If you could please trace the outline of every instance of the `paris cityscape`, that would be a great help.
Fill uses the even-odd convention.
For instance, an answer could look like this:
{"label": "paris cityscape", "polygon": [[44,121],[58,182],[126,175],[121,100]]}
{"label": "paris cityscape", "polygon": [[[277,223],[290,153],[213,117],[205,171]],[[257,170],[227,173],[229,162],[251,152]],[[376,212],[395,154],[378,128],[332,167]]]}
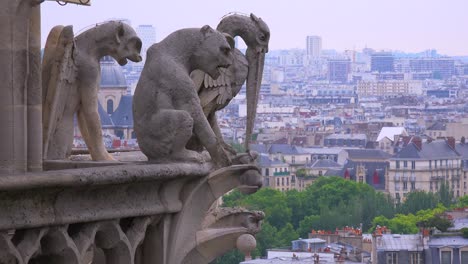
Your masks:
{"label": "paris cityscape", "polygon": [[[375,50],[370,47],[359,50],[338,51],[323,48],[321,36],[304,36],[304,49],[270,50],[266,56],[251,150],[260,153],[257,161],[263,176],[263,188],[270,188],[286,194],[265,193],[261,195],[285,196],[284,210],[304,210],[309,206],[294,208],[289,199],[301,199],[295,191],[303,192],[316,181],[338,188],[335,183],[325,177],[335,177],[368,185],[380,195],[385,193],[396,206],[393,213],[417,213],[415,208],[427,210],[437,205],[437,194],[446,187],[452,200],[457,201],[467,195],[468,145],[464,140],[468,133],[468,56],[447,56],[433,49],[412,53],[393,50]],[[316,208],[317,218],[297,218],[305,212],[291,212],[291,225],[276,225],[279,239],[273,245],[288,246],[291,241],[295,256],[308,258],[298,250],[306,246],[325,249],[324,241],[343,242],[361,237],[364,242],[350,248],[364,250],[371,238],[361,232],[379,224],[379,218],[371,219],[354,211],[350,213],[354,219],[333,220],[322,214],[323,208]],[[108,147],[125,145],[130,147],[138,145],[132,136],[131,117],[125,122],[131,108],[127,106],[141,73],[143,63],[131,63],[122,67],[111,61],[102,61],[102,72],[112,72],[113,76],[102,75],[100,102],[102,106],[103,129],[108,130]],[[224,139],[235,146],[241,146],[245,139],[246,103],[245,86],[226,108],[218,113],[218,121]],[[380,254],[391,263],[424,263],[422,251],[403,256],[390,252]],[[143,43],[142,54],[156,39],[156,28],[152,25],[140,25],[135,28]],[[417,241],[418,235],[404,234],[404,247],[423,247],[423,240]],[[289,257],[289,251],[265,248],[259,255],[267,253],[268,258]],[[395,226],[396,219],[381,221],[382,226],[389,225],[400,234],[411,230]],[[113,93],[122,94],[121,105],[107,100],[117,86],[122,89]],[[349,210],[368,210],[348,204],[351,208],[327,208],[338,215]],[[336,254],[341,250],[340,243],[336,243],[326,249]],[[356,260],[365,262],[365,253],[355,254]],[[388,243],[395,243],[390,239],[403,240],[399,237],[388,236]],[[411,203],[418,203],[414,209],[404,209]],[[245,263],[274,263],[259,260]],[[419,204],[431,200],[432,206]],[[319,254],[323,261],[330,255]],[[275,216],[287,221],[288,216]],[[364,198],[354,198],[360,204]],[[221,260],[214,263],[234,263]],[[296,240],[307,235],[310,239]],[[390,208],[385,214],[392,215]],[[441,212],[437,206],[434,212]]]}
{"label": "paris cityscape", "polygon": [[399,264],[468,264],[468,63],[466,2],[456,0],[450,5],[435,0],[407,2],[399,0],[376,3],[370,0],[273,2],[240,0],[219,5],[216,1],[184,2],[115,1],[112,6],[99,0],[8,0],[0,5],[0,60],[5,62],[0,75],[3,91],[0,136],[0,263],[32,263],[236,264],[337,263]]}

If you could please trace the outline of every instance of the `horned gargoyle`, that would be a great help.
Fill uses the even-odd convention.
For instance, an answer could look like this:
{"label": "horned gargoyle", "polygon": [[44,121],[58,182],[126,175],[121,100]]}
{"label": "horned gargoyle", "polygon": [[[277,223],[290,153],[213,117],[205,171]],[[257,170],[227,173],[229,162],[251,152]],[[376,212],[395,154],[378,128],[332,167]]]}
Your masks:
{"label": "horned gargoyle", "polygon": [[55,160],[67,158],[70,154],[73,141],[74,129],[73,121],[76,112],[80,130],[93,160],[98,161],[115,159],[107,152],[102,139],[102,131],[100,119],[98,112],[98,93],[101,75],[100,64],[100,59],[105,56],[111,56],[121,65],[125,65],[129,59],[134,62],[141,61],[140,51],[142,44],[136,33],[130,26],[118,21],[110,21],[95,26],[79,35],[75,39],[72,27],[55,26],[48,36],[44,54],[42,75],[43,87],[43,153],[44,159]]}
{"label": "horned gargoyle", "polygon": [[176,161],[185,162],[190,161],[201,162],[205,160],[203,155],[197,152],[185,149],[187,142],[194,135],[199,139],[202,145],[209,153],[213,162],[219,167],[229,166],[231,161],[212,129],[203,112],[195,86],[189,75],[194,69],[201,69],[215,79],[220,75],[220,68],[227,68],[232,62],[231,50],[234,45],[233,38],[214,30],[207,25],[199,29],[184,29],[176,31],[160,42],[150,47],[147,53],[147,59],[135,91],[133,102],[134,127],[141,151],[153,162],[171,162]]}

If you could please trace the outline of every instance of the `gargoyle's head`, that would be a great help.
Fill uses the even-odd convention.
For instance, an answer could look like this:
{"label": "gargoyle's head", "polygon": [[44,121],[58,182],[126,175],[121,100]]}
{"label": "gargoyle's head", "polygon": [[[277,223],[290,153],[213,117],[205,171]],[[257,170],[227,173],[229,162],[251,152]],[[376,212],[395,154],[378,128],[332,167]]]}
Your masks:
{"label": "gargoyle's head", "polygon": [[213,29],[207,25],[200,29],[201,37],[202,40],[192,56],[192,63],[194,63],[194,69],[199,69],[205,72],[214,79],[218,78],[220,74],[220,68],[228,68],[232,63],[233,58],[232,54],[232,50],[234,46],[234,41],[232,37],[227,34],[222,33]]}
{"label": "gargoyle's head", "polygon": [[115,39],[117,46],[110,55],[122,66],[127,64],[128,60],[135,62],[139,62],[143,60],[140,54],[142,46],[142,41],[137,35],[135,31],[128,25],[119,21],[115,34]]}

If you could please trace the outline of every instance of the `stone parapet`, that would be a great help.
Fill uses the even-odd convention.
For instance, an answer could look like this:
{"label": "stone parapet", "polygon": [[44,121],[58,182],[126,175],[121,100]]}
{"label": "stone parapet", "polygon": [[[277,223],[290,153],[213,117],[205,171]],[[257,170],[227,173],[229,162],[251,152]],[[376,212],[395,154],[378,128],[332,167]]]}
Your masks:
{"label": "stone parapet", "polygon": [[237,187],[259,188],[261,184],[261,177],[256,166],[250,165],[236,165],[214,171],[209,163],[201,164],[177,163],[166,164],[116,165],[118,166],[51,171],[40,173],[5,176],[0,177],[0,263],[142,263],[172,264],[183,263],[207,263],[232,248],[236,247],[237,238],[244,234],[254,234],[259,231],[263,213],[237,209],[219,209],[212,207],[220,196]]}

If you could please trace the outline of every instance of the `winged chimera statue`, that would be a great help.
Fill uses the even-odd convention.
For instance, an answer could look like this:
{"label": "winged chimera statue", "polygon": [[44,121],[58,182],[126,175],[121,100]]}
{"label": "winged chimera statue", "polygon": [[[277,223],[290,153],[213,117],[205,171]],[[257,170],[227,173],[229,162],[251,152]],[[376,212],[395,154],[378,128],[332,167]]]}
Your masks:
{"label": "winged chimera statue", "polygon": [[119,21],[110,21],[95,26],[74,38],[72,26],[57,26],[53,28],[48,37],[44,53],[42,74],[43,92],[43,158],[51,160],[64,159],[70,156],[74,133],[74,117],[76,112],[80,130],[93,160],[114,160],[105,148],[102,138],[102,129],[98,109],[98,93],[101,75],[100,64],[100,59],[105,56],[110,56],[117,60],[120,65],[125,65],[128,59],[135,62],[141,61],[140,51],[142,44],[135,31],[129,26]]}
{"label": "winged chimera statue", "polygon": [[[243,39],[247,46],[247,50],[245,56],[239,49],[234,49],[233,53],[234,59],[232,65],[226,69],[222,69],[220,77],[214,80],[207,74],[198,70],[192,72],[191,76],[196,85],[204,113],[218,138],[222,141],[225,147],[235,154],[235,151],[223,141],[221,133],[216,120],[216,111],[220,110],[227,106],[231,99],[237,95],[246,80],[247,98],[247,122],[245,146],[248,153],[249,150],[249,143],[253,130],[260,87],[262,78],[265,55],[268,51],[268,47],[270,36],[270,31],[267,25],[264,21],[253,14],[249,16],[237,14],[231,14],[224,17],[217,27],[218,31],[226,33],[234,37],[239,36]],[[195,139],[191,139],[190,148],[200,149]]]}

